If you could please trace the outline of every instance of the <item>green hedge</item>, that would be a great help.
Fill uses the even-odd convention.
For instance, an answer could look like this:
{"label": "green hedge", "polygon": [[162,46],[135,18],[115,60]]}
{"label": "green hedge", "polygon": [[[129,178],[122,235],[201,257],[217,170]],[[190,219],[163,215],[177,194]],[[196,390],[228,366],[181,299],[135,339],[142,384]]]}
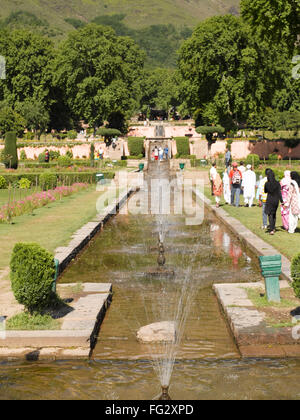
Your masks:
{"label": "green hedge", "polygon": [[249,154],[246,159],[245,162],[246,165],[250,164],[254,166],[254,168],[257,168],[260,164],[260,157],[258,155],[254,154]]}
{"label": "green hedge", "polygon": [[130,154],[130,155],[134,156],[138,156],[140,155],[144,156],[145,155],[144,144],[144,138],[140,137],[128,137],[128,146]]}
{"label": "green hedge", "polygon": [[189,137],[175,137],[177,149],[177,157],[187,156],[191,155],[190,154]]}
{"label": "green hedge", "polygon": [[293,281],[292,285],[295,293],[296,298],[300,298],[300,253],[299,253],[292,259],[291,270],[291,274]]}
{"label": "green hedge", "polygon": [[19,303],[25,306],[26,310],[32,314],[34,312],[41,312],[49,306],[55,295],[52,291],[52,286],[55,274],[55,267],[53,255],[38,245],[33,243],[18,243],[14,247],[10,264],[10,274],[12,289],[16,299]]}
{"label": "green hedge", "polygon": [[[87,183],[91,184],[96,183],[96,171],[90,172],[47,172],[57,177],[58,183],[63,183],[66,185],[68,185],[79,182],[82,183]],[[20,173],[16,174],[1,174],[5,180],[7,184],[17,184],[20,179],[24,178],[30,181],[32,186],[40,185],[40,178],[45,173]],[[105,179],[113,179],[115,176],[115,172],[109,171],[105,171],[99,170],[99,172],[103,173]]]}

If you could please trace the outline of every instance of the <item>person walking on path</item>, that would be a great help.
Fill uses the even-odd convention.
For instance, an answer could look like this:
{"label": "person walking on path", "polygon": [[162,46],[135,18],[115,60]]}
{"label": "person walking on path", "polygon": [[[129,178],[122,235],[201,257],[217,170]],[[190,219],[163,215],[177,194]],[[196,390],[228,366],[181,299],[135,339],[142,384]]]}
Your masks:
{"label": "person walking on path", "polygon": [[216,206],[219,207],[220,203],[220,198],[223,192],[223,187],[222,180],[218,172],[217,171],[213,179],[213,193],[215,197],[216,202]]}
{"label": "person walking on path", "polygon": [[269,219],[270,231],[270,235],[274,235],[276,230],[275,231],[276,225],[276,215],[280,201],[282,204],[283,202],[280,183],[275,179],[275,175],[273,171],[269,169],[267,176],[267,181],[265,185],[265,193],[268,193],[266,204],[266,214],[268,215]]}
{"label": "person walking on path", "polygon": [[244,200],[246,207],[252,207],[255,196],[256,179],[256,175],[254,171],[252,171],[252,167],[249,163],[249,165],[247,165],[247,169],[244,173],[243,176],[242,185],[244,192]]}
{"label": "person walking on path", "polygon": [[213,180],[215,177],[217,173],[217,164],[214,162],[213,162],[209,172],[209,177],[211,188],[211,194],[213,197],[214,193],[214,189]]}
{"label": "person walking on path", "polygon": [[259,201],[259,206],[262,207],[262,216],[263,222],[262,229],[266,230],[268,225],[268,216],[266,213],[266,209],[267,193],[265,193],[265,185],[267,182],[268,181],[267,177],[268,171],[271,169],[266,169],[265,174],[266,175],[265,177],[261,179],[258,189]]}
{"label": "person walking on path", "polygon": [[154,153],[155,161],[158,161],[159,154],[159,150],[158,150],[157,146],[155,146]]}
{"label": "person walking on path", "polygon": [[163,160],[164,152],[162,148],[163,147],[159,147],[159,160],[162,161]]}
{"label": "person walking on path", "polygon": [[231,205],[236,205],[234,206],[239,207],[240,203],[240,196],[241,192],[242,178],[243,178],[241,173],[238,169],[238,165],[235,161],[232,166],[234,168],[230,171],[229,175],[231,188]]}
{"label": "person walking on path", "polygon": [[164,149],[164,151],[165,159],[168,160],[169,154],[169,149],[167,145]]}
{"label": "person walking on path", "polygon": [[224,195],[224,199],[227,204],[231,204],[231,193],[230,184],[229,171],[229,167],[228,170],[227,168],[223,174],[223,183]]}
{"label": "person walking on path", "polygon": [[226,168],[230,167],[231,161],[231,152],[228,148],[225,155],[225,164]]}
{"label": "person walking on path", "polygon": [[[289,171],[285,171],[284,175],[284,178],[280,181],[282,197],[285,204],[286,203],[288,199],[290,186],[291,184],[291,172]],[[284,229],[287,231],[289,230],[289,206],[283,205],[281,205],[281,213],[283,225]]]}
{"label": "person walking on path", "polygon": [[287,200],[285,205],[289,210],[289,228],[288,232],[292,234],[295,233],[298,223],[300,216],[300,194],[299,190],[300,184],[300,175],[296,172],[291,172],[291,181]]}

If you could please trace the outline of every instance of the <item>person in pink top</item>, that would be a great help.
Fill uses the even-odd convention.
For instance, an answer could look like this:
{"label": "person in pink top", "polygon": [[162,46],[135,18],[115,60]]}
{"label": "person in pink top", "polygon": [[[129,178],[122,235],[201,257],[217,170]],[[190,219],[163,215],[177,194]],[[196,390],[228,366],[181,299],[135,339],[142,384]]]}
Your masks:
{"label": "person in pink top", "polygon": [[[285,171],[284,176],[280,183],[281,187],[282,197],[285,204],[288,199],[289,191],[291,183],[291,172],[289,171]],[[287,207],[283,204],[282,206],[281,204],[281,213],[283,225],[284,229],[288,231],[289,229],[289,207]]]}

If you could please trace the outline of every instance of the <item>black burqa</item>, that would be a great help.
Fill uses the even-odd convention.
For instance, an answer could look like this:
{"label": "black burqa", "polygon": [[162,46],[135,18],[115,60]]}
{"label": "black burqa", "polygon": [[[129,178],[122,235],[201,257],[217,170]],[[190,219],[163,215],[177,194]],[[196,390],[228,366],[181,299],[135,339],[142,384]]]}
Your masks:
{"label": "black burqa", "polygon": [[275,175],[273,171],[270,171],[267,176],[268,181],[265,185],[265,193],[267,193],[268,194],[267,199],[265,212],[267,215],[276,214],[279,204],[279,202],[283,203],[283,199],[282,196],[280,183],[275,179]]}

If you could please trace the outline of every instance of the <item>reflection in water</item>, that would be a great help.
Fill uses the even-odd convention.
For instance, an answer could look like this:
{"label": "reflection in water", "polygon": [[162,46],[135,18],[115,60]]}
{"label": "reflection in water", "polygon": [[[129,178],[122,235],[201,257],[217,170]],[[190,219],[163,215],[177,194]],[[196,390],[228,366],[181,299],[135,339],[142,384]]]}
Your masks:
{"label": "reflection in water", "polygon": [[[213,240],[216,252],[222,253],[224,252],[230,256],[232,260],[233,267],[238,268],[240,260],[244,255],[240,242],[239,244],[236,239],[235,241],[219,224],[213,223],[210,226],[211,236]],[[251,262],[251,257],[247,257],[248,262]]]}

